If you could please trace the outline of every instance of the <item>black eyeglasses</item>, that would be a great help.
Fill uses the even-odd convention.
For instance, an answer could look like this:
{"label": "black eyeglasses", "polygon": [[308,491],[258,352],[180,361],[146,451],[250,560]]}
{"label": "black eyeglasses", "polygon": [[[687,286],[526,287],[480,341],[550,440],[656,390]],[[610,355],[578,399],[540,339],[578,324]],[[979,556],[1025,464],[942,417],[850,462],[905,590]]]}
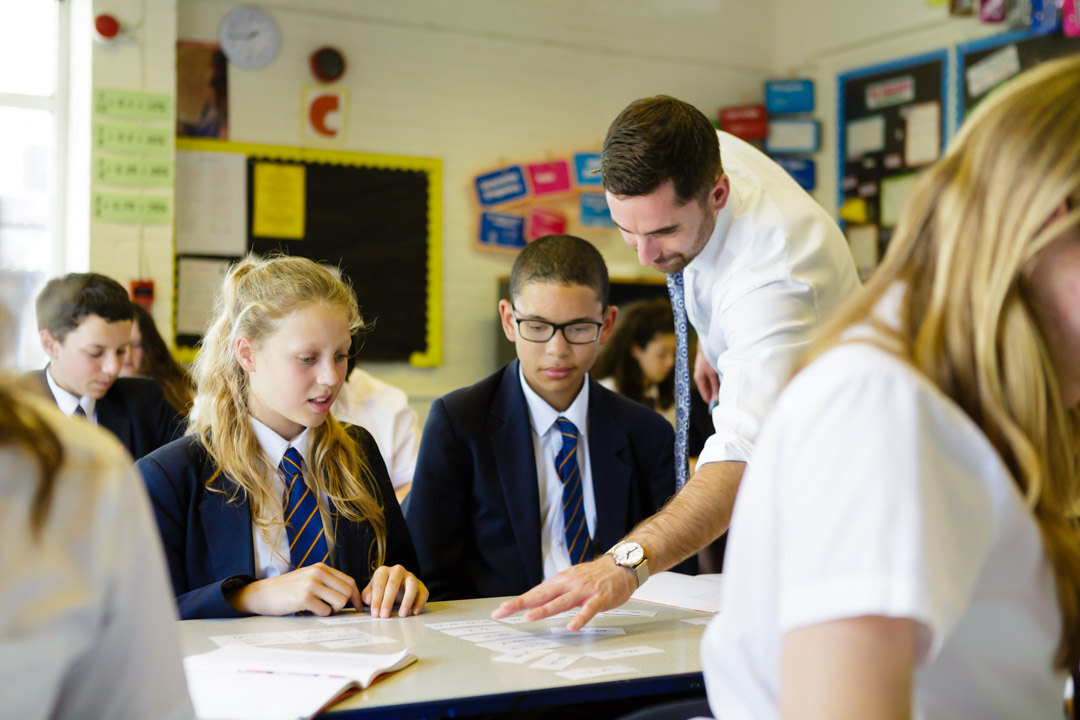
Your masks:
{"label": "black eyeglasses", "polygon": [[526,341],[542,343],[549,341],[557,331],[561,331],[567,343],[580,345],[594,342],[598,339],[603,323],[592,321],[577,321],[569,323],[559,324],[538,320],[517,318],[516,310],[512,310],[516,322],[519,336]]}

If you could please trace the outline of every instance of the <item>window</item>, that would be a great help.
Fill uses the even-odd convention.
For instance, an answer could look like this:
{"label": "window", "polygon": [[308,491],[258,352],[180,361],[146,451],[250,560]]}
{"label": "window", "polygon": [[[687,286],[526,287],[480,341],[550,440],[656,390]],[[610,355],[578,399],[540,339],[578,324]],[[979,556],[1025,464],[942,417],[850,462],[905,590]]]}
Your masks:
{"label": "window", "polygon": [[43,360],[38,341],[32,301],[47,278],[62,271],[63,204],[61,200],[65,103],[65,86],[59,70],[66,55],[61,30],[66,19],[66,4],[56,0],[0,3],[0,301],[10,317],[0,347],[0,358],[7,364],[15,363],[24,368],[41,367]]}

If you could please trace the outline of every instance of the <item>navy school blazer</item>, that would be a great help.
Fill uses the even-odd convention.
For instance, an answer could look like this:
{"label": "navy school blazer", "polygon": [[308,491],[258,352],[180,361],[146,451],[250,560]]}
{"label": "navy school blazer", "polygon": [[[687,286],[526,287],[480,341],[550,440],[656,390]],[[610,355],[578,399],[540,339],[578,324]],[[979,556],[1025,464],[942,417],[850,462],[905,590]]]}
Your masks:
{"label": "navy school blazer", "polygon": [[[255,581],[255,555],[250,506],[243,494],[234,502],[227,501],[235,485],[225,474],[214,481],[229,494],[208,491],[206,485],[217,467],[203,445],[193,436],[186,436],[152,453],[136,464],[144,478],[160,533],[181,619],[238,617],[248,615],[234,609],[225,598],[225,586],[228,581],[243,583]],[[375,480],[386,518],[387,538],[385,565],[400,564],[419,577],[417,557],[380,453],[370,433],[357,426],[348,426],[348,430],[362,450]],[[369,553],[374,556],[375,534],[369,523],[355,523],[339,516],[336,530],[334,567],[353,577],[360,590],[370,581]]]}
{"label": "navy school blazer", "polygon": [[[102,398],[97,400],[95,404],[98,425],[114,434],[136,460],[169,443],[181,435],[185,421],[183,416],[167,402],[158,383],[154,379],[139,377],[119,377]],[[54,399],[44,369],[36,373],[41,384],[50,399]]]}
{"label": "navy school blazer", "polygon": [[[453,392],[433,403],[422,437],[413,484],[404,509],[420,561],[420,567],[433,600],[519,595],[540,583],[543,579],[539,492],[529,412],[519,378],[519,361],[515,360],[478,384]],[[669,422],[653,410],[610,391],[590,378],[587,434],[597,516],[593,547],[601,553],[619,541],[640,521],[654,514],[675,491],[673,456],[674,434]],[[687,573],[697,572],[695,557],[672,569]]]}

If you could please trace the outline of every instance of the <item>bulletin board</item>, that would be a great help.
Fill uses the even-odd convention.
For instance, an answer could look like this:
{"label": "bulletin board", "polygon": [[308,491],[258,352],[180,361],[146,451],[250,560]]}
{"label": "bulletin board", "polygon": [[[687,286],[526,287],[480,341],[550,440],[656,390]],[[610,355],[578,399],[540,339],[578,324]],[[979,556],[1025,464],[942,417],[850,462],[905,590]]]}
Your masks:
{"label": "bulletin board", "polygon": [[840,214],[860,272],[868,273],[883,256],[902,206],[913,185],[917,171],[939,158],[945,143],[945,104],[947,81],[947,52],[943,50],[855,70],[838,76],[838,171]]}
{"label": "bulletin board", "polygon": [[177,201],[175,326],[176,344],[182,355],[193,357],[216,290],[230,262],[248,252],[299,255],[321,262],[350,279],[366,322],[374,321],[374,330],[366,336],[362,352],[363,360],[405,361],[427,368],[441,364],[441,160],[205,140],[177,139]]}
{"label": "bulletin board", "polygon": [[958,88],[956,117],[958,125],[992,90],[1009,78],[1040,63],[1080,52],[1080,37],[1066,37],[1059,32],[1039,33],[1029,30],[1018,30],[964,44],[957,46],[956,88]]}

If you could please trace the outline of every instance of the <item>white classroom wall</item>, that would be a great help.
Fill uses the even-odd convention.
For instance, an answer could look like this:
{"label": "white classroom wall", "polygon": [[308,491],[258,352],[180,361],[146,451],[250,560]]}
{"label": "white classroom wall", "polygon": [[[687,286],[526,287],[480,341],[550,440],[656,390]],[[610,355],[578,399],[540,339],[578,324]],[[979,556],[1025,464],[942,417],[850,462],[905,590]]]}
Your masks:
{"label": "white classroom wall", "polygon": [[[432,399],[483,377],[495,368],[497,278],[508,275],[513,256],[480,252],[474,248],[475,214],[469,183],[474,174],[502,163],[566,156],[574,151],[598,147],[609,122],[630,100],[662,92],[694,103],[712,118],[720,106],[762,101],[762,83],[768,77],[807,76],[815,79],[822,138],[816,197],[830,210],[835,209],[835,76],[847,70],[944,47],[999,31],[917,0],[459,0],[291,0],[232,2],[224,0],[73,0],[138,24],[127,42],[93,46],[93,86],[175,92],[175,40],[216,41],[221,18],[238,4],[257,5],[272,14],[283,37],[279,55],[260,71],[229,70],[230,140],[301,146],[301,88],[314,82],[306,64],[311,51],[326,44],[342,49],[349,67],[340,84],[350,93],[346,139],[342,150],[440,158],[443,163],[443,270],[442,311],[443,365],[422,370],[403,363],[366,363],[366,368],[404,389],[423,419]],[[141,231],[144,263],[157,284],[156,318],[165,332],[171,327],[172,229],[90,225],[89,266],[126,282],[138,274],[138,238]],[[589,234],[605,256],[614,277],[649,277],[614,232]]]}

